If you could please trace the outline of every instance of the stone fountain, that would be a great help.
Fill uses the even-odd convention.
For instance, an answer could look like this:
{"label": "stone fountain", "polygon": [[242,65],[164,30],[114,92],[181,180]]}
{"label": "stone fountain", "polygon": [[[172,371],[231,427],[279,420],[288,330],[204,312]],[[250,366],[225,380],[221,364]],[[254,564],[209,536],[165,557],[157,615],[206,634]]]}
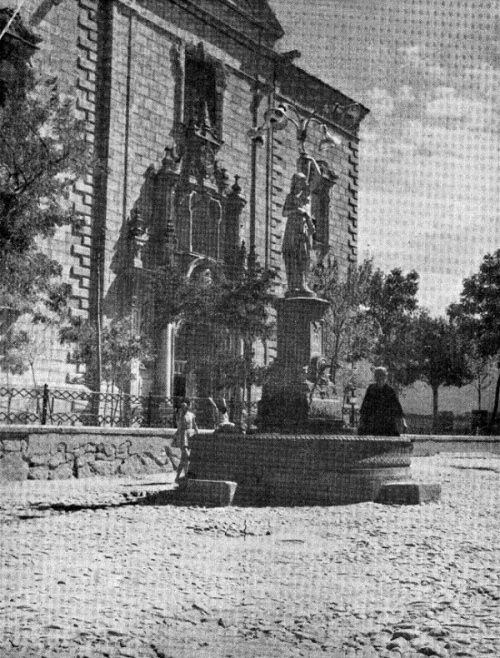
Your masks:
{"label": "stone fountain", "polygon": [[237,482],[234,502],[241,504],[284,505],[332,505],[377,500],[388,483],[409,483],[412,442],[408,437],[357,436],[342,434],[341,403],[330,380],[327,366],[323,354],[323,320],[329,302],[318,297],[307,285],[314,226],[311,218],[308,183],[304,173],[295,173],[282,211],[287,220],[282,249],[286,268],[288,288],[285,296],[277,301],[277,357],[263,390],[258,413],[258,433],[241,434],[215,431],[213,435],[198,437],[193,441],[190,470],[192,477],[204,480]]}

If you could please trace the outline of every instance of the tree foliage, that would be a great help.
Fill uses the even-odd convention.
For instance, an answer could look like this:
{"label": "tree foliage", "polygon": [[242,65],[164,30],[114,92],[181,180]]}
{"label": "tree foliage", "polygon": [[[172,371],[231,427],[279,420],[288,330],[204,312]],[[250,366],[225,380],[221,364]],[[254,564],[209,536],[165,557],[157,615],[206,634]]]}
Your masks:
{"label": "tree foliage", "polygon": [[[132,371],[134,363],[144,366],[150,365],[155,356],[151,340],[139,334],[133,330],[133,323],[130,315],[106,323],[103,327],[101,334],[101,357],[102,377],[112,389],[116,387],[124,390],[133,377]],[[72,344],[71,359],[74,363],[86,365],[86,376],[90,372],[90,368],[93,361],[93,355],[96,345],[95,326],[88,321],[75,316],[71,322],[60,330],[60,337],[62,344]],[[84,383],[91,385],[90,381],[84,376]]]}
{"label": "tree foliage", "polygon": [[240,272],[237,277],[223,279],[216,306],[215,321],[221,326],[239,336],[245,345],[250,346],[257,340],[264,341],[272,336],[274,329],[274,324],[271,318],[270,311],[274,298],[272,290],[276,276],[275,270],[265,270],[257,263],[250,263],[248,268]]}
{"label": "tree foliage", "polygon": [[409,385],[416,381],[417,373],[413,366],[411,332],[412,324],[418,309],[417,295],[419,282],[419,275],[415,270],[403,275],[401,268],[395,268],[387,274],[378,269],[374,272],[369,284],[368,301],[366,312],[366,318],[376,326],[377,336],[373,352],[374,364],[388,367],[391,382],[397,387]]}
{"label": "tree foliage", "polygon": [[384,365],[388,367],[393,385],[400,387],[412,383],[418,374],[413,369],[412,345],[409,339],[413,320],[417,311],[418,274],[414,271],[404,275],[400,269],[394,269],[387,274],[380,269],[374,269],[372,260],[367,259],[357,267],[351,265],[343,275],[336,261],[315,269],[313,283],[316,292],[329,301],[330,307],[325,318],[326,354],[331,361],[331,370],[334,380],[340,375],[344,388],[351,388],[357,384],[353,365],[362,360],[368,360],[375,365]]}
{"label": "tree foliage", "polygon": [[333,260],[315,267],[313,272],[312,283],[315,292],[322,298],[327,300],[330,305],[325,315],[324,333],[325,337],[325,356],[330,360],[330,375],[333,383],[340,384],[344,390],[355,386],[354,375],[356,363],[371,356],[375,344],[377,333],[375,326],[366,313],[373,270],[372,260],[366,260],[358,266],[350,264],[345,273],[341,272],[337,261]]}
{"label": "tree foliage", "polygon": [[271,310],[274,298],[273,289],[276,274],[274,270],[265,270],[254,258],[249,258],[247,266],[232,276],[227,276],[220,270],[207,269],[193,274],[188,278],[183,275],[178,267],[170,266],[156,269],[150,272],[148,296],[155,301],[154,325],[161,328],[168,323],[174,323],[194,340],[203,340],[207,345],[207,353],[197,357],[189,365],[195,372],[210,369],[213,381],[218,382],[218,387],[241,387],[248,390],[251,385],[259,383],[262,377],[262,368],[255,362],[254,345],[256,341],[264,341],[273,335],[274,327]]}
{"label": "tree foliage", "polygon": [[477,394],[477,409],[482,410],[483,391],[486,391],[495,380],[496,358],[492,356],[486,356],[479,353],[476,342],[473,340],[467,342],[467,354],[466,356],[468,367],[472,375],[472,383]]}
{"label": "tree foliage", "polygon": [[36,80],[29,75],[25,87],[8,96],[0,110],[0,274],[0,304],[21,312],[30,311],[39,304],[59,312],[68,291],[56,280],[61,273],[61,266],[44,252],[40,240],[52,237],[58,227],[66,225],[78,226],[80,221],[74,210],[71,197],[75,182],[88,173],[90,164],[88,146],[83,136],[81,123],[75,119],[73,100],[59,93],[56,80]]}
{"label": "tree foliage", "polygon": [[[448,310],[450,318],[457,326],[464,340],[470,344],[472,353],[480,358],[497,357],[500,351],[500,249],[494,253],[485,255],[478,272],[464,280],[459,303],[451,305]],[[494,405],[491,416],[490,427],[491,432],[498,409],[500,393],[500,374],[497,380]]]}
{"label": "tree foliage", "polygon": [[27,313],[34,322],[58,322],[67,310],[71,286],[61,280],[62,266],[46,252],[44,240],[53,236],[58,227],[70,225],[78,228],[80,220],[75,212],[71,197],[75,182],[88,174],[91,163],[88,145],[84,138],[82,123],[75,118],[73,99],[59,92],[57,80],[36,78],[29,68],[24,67],[19,81],[5,96],[0,107],[0,310],[10,321],[9,331],[3,335],[4,350],[14,350],[10,358],[5,351],[1,367],[19,373],[27,367],[20,358],[14,366],[18,343],[23,337],[11,324]]}
{"label": "tree foliage", "polygon": [[471,381],[473,377],[467,358],[467,349],[459,333],[453,324],[442,318],[432,318],[427,312],[422,312],[414,319],[410,339],[413,344],[411,368],[412,376],[429,384],[431,388],[433,397],[433,429],[438,430],[438,394],[440,386],[455,386],[460,387]]}
{"label": "tree foliage", "polygon": [[209,270],[187,278],[177,268],[171,267],[158,269],[153,272],[150,282],[150,293],[156,301],[155,320],[161,325],[171,322],[177,322],[189,326],[209,325],[223,332],[229,331],[248,343],[269,338],[272,334],[274,325],[271,319],[270,310],[274,298],[272,289],[276,275],[275,270],[264,270],[257,261],[234,276],[228,277],[221,272],[215,275]]}
{"label": "tree foliage", "polygon": [[479,271],[463,281],[463,287],[458,304],[452,304],[448,310],[449,315],[459,327],[462,334],[469,340],[474,340],[478,354],[485,356],[497,355],[500,350],[500,249],[493,254],[487,254],[481,263]]}

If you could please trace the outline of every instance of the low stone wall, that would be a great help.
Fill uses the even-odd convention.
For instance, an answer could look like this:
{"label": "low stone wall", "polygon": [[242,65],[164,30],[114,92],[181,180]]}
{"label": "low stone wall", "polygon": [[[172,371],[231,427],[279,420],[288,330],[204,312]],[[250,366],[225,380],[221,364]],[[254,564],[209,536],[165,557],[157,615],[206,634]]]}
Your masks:
{"label": "low stone wall", "polygon": [[464,453],[487,452],[494,454],[500,454],[500,436],[453,435],[407,435],[413,442],[414,445],[413,456],[428,456],[444,452]]}
{"label": "low stone wall", "polygon": [[34,426],[0,426],[0,482],[29,479],[49,480],[98,476],[121,476],[174,471],[181,452],[172,446],[175,429],[99,428]]}
{"label": "low stone wall", "polygon": [[[49,479],[82,478],[94,476],[122,476],[163,472],[174,472],[181,452],[172,446],[175,429],[139,428],[105,428],[30,426],[0,426],[0,482],[28,479]],[[431,455],[440,452],[489,452],[500,455],[500,437],[472,436],[441,436],[407,435],[413,442],[413,456]],[[228,461],[227,449],[233,455],[229,460],[248,471],[248,463],[241,448],[250,449],[252,465],[269,462],[269,453],[262,453],[262,444],[253,441],[251,436],[241,436],[230,450],[227,442],[217,442],[216,451],[210,458],[212,473],[220,471],[214,467],[217,461],[221,466],[220,477],[227,480],[230,475],[222,465]],[[297,473],[302,468],[309,472],[300,443],[296,442],[289,455],[300,467],[292,470]],[[283,444],[276,444],[271,452],[275,460],[283,465]],[[201,430],[201,436],[209,436],[214,432]],[[235,436],[228,442],[233,444]]]}

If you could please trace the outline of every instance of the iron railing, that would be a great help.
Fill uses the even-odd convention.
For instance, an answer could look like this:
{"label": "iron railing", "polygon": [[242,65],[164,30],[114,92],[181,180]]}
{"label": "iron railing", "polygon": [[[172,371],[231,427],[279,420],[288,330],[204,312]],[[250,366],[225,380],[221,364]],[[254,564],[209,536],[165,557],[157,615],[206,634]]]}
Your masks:
{"label": "iron railing", "polygon": [[[145,427],[175,427],[175,413],[180,403],[180,398],[151,395],[141,396],[122,393],[94,392],[83,389],[78,390],[53,388],[46,384],[40,387],[28,388],[18,388],[0,387],[0,425],[15,424],[31,424],[69,426]],[[198,427],[205,429],[214,429],[217,421],[215,411],[207,398],[192,398],[192,407],[197,417]],[[244,415],[251,419],[257,412],[257,402],[245,403],[229,400],[228,405],[231,418],[238,420]]]}
{"label": "iron railing", "polygon": [[[144,396],[107,392],[93,392],[83,388],[79,389],[53,388],[46,384],[38,387],[26,388],[0,387],[0,425],[29,425],[132,427],[175,427],[175,414],[181,398],[157,396],[150,394]],[[410,434],[464,434],[485,433],[485,428],[478,428],[470,414],[456,415],[447,426],[432,429],[432,417],[407,414],[407,420]],[[227,400],[231,420],[241,426],[251,427],[257,414],[257,402],[239,402],[235,400]],[[196,413],[197,425],[203,429],[215,429],[217,420],[212,406],[207,398],[192,398],[192,409]],[[352,413],[351,407],[347,406],[342,409],[346,425],[353,429],[357,424],[357,416]]]}

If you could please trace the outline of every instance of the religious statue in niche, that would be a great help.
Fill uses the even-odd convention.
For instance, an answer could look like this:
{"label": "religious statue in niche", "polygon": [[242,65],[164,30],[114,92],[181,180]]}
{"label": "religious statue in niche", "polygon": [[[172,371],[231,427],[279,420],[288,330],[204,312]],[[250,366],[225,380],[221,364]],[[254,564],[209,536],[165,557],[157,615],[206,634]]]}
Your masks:
{"label": "religious statue in niche", "polygon": [[290,191],[286,198],[283,209],[283,214],[287,219],[282,246],[282,252],[285,264],[288,287],[287,296],[314,295],[313,291],[307,286],[307,277],[310,267],[310,260],[315,228],[311,213],[310,189],[305,173],[295,173],[292,178]]}

